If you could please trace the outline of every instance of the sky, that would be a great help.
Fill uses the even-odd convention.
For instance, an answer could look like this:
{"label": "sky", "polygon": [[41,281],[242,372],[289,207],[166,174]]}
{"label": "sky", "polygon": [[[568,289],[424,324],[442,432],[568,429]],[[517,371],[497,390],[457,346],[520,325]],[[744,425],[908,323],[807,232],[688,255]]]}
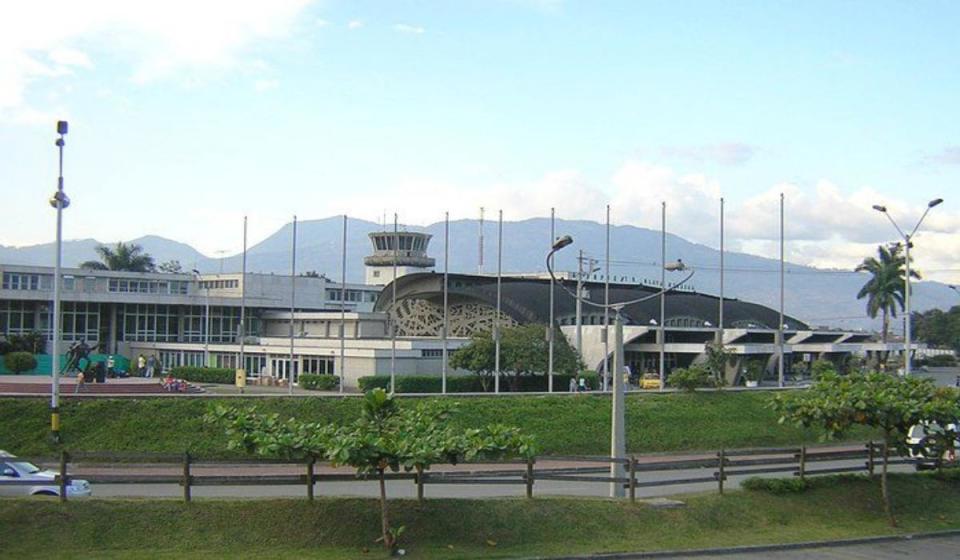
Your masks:
{"label": "sky", "polygon": [[930,212],[915,240],[914,261],[927,278],[960,283],[960,36],[960,2],[800,1],[678,2],[530,0],[390,1],[254,0],[34,0],[5,5],[0,31],[0,244],[18,246],[52,242],[56,215],[47,203],[57,184],[56,120],[70,120],[64,156],[65,189],[72,202],[64,217],[64,238],[111,241],[155,234],[188,243],[209,255],[240,250],[242,216],[249,215],[251,244],[265,237],[296,215],[302,220],[341,214],[378,221],[397,212],[402,223],[423,225],[444,219],[476,218],[483,206],[489,217],[502,208],[506,220],[549,215],[552,206],[560,218],[602,220],[608,203],[615,223],[659,228],[661,201],[666,201],[669,231],[716,248],[720,197],[725,198],[727,248],[772,257],[778,255],[778,197],[784,192],[788,259],[797,263],[848,269],[898,234],[872,204],[884,204],[903,229],[911,230],[931,198],[946,200]]}

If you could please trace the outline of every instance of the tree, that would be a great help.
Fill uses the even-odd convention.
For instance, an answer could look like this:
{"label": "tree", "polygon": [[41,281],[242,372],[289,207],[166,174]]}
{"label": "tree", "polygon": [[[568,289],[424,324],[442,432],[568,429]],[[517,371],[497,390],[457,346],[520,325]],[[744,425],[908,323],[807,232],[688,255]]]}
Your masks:
{"label": "tree", "polygon": [[714,386],[719,388],[726,384],[726,371],[730,358],[730,354],[726,347],[721,344],[715,343],[707,343],[705,350],[706,357],[704,366],[712,377]]}
{"label": "tree", "polygon": [[433,464],[444,462],[454,464],[477,457],[493,458],[513,455],[532,456],[535,452],[532,438],[521,434],[517,428],[494,425],[479,429],[463,429],[452,425],[450,420],[456,411],[457,404],[441,401],[419,401],[414,407],[401,407],[398,401],[380,388],[366,394],[363,400],[361,417],[352,424],[341,426],[325,423],[302,423],[294,419],[280,420],[277,414],[267,415],[258,414],[254,409],[243,410],[219,406],[207,415],[207,421],[226,427],[230,448],[266,456],[290,459],[320,458],[330,461],[333,466],[348,465],[357,469],[358,476],[376,475],[379,483],[381,519],[381,539],[389,551],[395,551],[403,527],[391,528],[388,512],[385,479],[385,471],[414,470],[420,475]]}
{"label": "tree", "polygon": [[[545,336],[546,326],[541,324],[524,325],[501,328],[501,374],[507,378],[511,391],[520,391],[520,377],[546,372],[548,368],[548,343]],[[475,335],[468,344],[455,351],[451,357],[450,365],[457,368],[466,369],[478,375],[485,390],[490,378],[494,373],[495,345],[490,330]],[[554,372],[575,376],[583,367],[580,358],[559,330],[554,330]]]}
{"label": "tree", "polygon": [[37,364],[36,359],[32,353],[16,351],[18,352],[10,352],[4,355],[3,359],[5,367],[16,375],[36,368]]}
{"label": "tree", "polygon": [[711,387],[715,385],[716,380],[705,366],[695,365],[688,368],[680,368],[672,371],[667,381],[670,386],[678,388],[686,392],[693,392],[698,388]]}
{"label": "tree", "polygon": [[950,348],[956,351],[960,351],[960,306],[953,306],[948,312],[938,309],[933,309],[920,313],[913,313],[911,319],[913,333],[917,340],[936,348]]}
{"label": "tree", "polygon": [[171,260],[161,263],[157,268],[158,271],[164,273],[183,273],[183,269],[181,263],[177,260]]}
{"label": "tree", "polygon": [[955,394],[937,391],[931,380],[912,377],[901,378],[880,373],[854,374],[842,377],[834,373],[824,373],[808,391],[777,395],[771,405],[781,414],[780,423],[791,421],[802,427],[820,427],[827,439],[836,437],[854,425],[863,425],[879,429],[882,433],[884,442],[882,456],[881,491],[884,509],[892,526],[897,526],[891,502],[887,475],[890,449],[903,453],[907,451],[907,439],[911,427],[922,422],[934,411],[946,417],[958,418],[960,406]]}
{"label": "tree", "polygon": [[81,268],[92,270],[106,270],[140,272],[151,272],[155,270],[154,260],[152,256],[143,252],[143,248],[138,244],[118,242],[113,248],[103,245],[98,246],[95,250],[100,257],[101,261],[87,261],[81,264]]}
{"label": "tree", "polygon": [[[882,340],[886,343],[889,330],[889,323],[890,317],[897,317],[897,308],[904,309],[905,283],[905,267],[906,261],[902,251],[902,245],[895,244],[890,246],[878,246],[878,256],[865,258],[854,270],[858,272],[867,272],[871,274],[871,278],[865,283],[857,295],[858,299],[867,298],[867,314],[872,318],[876,318],[878,311],[882,316]],[[921,275],[911,270],[911,277],[919,279]]]}
{"label": "tree", "polygon": [[4,355],[10,352],[24,352],[32,354],[44,354],[46,345],[45,337],[37,331],[33,331],[22,335],[11,335],[4,341],[0,341],[0,355]]}

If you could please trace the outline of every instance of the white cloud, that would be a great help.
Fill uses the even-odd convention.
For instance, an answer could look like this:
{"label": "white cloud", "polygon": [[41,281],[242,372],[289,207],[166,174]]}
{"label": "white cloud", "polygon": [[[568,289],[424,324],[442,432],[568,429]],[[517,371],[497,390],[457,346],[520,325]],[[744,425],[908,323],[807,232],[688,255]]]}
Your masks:
{"label": "white cloud", "polygon": [[254,85],[256,92],[262,92],[270,90],[275,89],[280,86],[278,80],[271,79],[269,80],[257,80]]}
{"label": "white cloud", "polygon": [[725,143],[691,146],[664,146],[659,149],[660,156],[675,159],[698,163],[710,162],[725,165],[738,165],[743,164],[752,159],[757,150],[754,146],[738,142],[725,142]]}
{"label": "white cloud", "polygon": [[358,29],[364,26],[364,22],[360,20],[352,20],[347,25],[348,29],[353,30]]}
{"label": "white cloud", "polygon": [[0,117],[14,118],[19,113],[31,110],[26,95],[33,82],[71,75],[77,68],[92,72],[97,55],[106,55],[130,66],[130,77],[141,83],[169,77],[182,71],[242,66],[246,50],[259,41],[285,37],[291,32],[296,18],[312,0],[168,0],[164,2],[131,2],[124,0],[89,0],[82,2],[67,0],[35,0],[30,2],[17,2],[7,6],[0,21]]}
{"label": "white cloud", "polygon": [[422,34],[425,32],[425,28],[421,26],[416,26],[402,23],[398,23],[393,26],[394,30],[401,33],[412,34]]}

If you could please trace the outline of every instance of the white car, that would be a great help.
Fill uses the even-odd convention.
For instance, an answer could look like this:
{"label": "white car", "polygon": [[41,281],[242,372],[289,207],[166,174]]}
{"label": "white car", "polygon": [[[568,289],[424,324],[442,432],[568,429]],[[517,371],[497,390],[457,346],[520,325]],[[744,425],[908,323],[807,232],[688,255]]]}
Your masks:
{"label": "white car", "polygon": [[[938,434],[942,434],[943,430],[936,424],[931,424],[923,423],[912,426],[908,434],[907,440],[909,457],[918,461],[916,465],[917,470],[921,470],[934,467],[935,457],[927,457],[920,446],[926,437]],[[954,442],[954,448],[945,451],[941,460],[947,464],[952,464],[957,462],[957,450],[960,450],[960,438]],[[956,426],[948,423],[947,430],[956,434]]]}
{"label": "white car", "polygon": [[[43,469],[31,463],[24,461],[18,461],[15,456],[4,451],[0,450],[0,496],[26,496],[39,495],[60,496],[60,487],[56,480],[57,473]],[[67,487],[67,498],[91,496],[92,492],[89,481],[72,479]]]}

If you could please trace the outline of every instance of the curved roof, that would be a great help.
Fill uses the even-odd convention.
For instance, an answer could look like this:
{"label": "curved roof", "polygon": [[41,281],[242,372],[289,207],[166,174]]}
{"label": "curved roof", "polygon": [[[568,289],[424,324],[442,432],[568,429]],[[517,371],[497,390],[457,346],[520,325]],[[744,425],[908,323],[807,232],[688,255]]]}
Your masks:
{"label": "curved roof", "polygon": [[[501,310],[520,323],[549,323],[550,279],[516,277],[502,277]],[[719,322],[719,297],[685,291],[667,293],[665,305],[665,318],[668,326],[701,326],[704,321],[716,326]],[[497,277],[484,275],[449,274],[448,296],[450,304],[473,302],[484,303],[492,307],[496,306]],[[779,319],[779,311],[757,304],[725,298],[724,321],[727,327],[738,326],[775,329]],[[443,273],[426,272],[405,275],[396,280],[398,301],[410,298],[423,299],[442,306]],[[655,297],[650,300],[625,306],[622,313],[626,324],[649,325],[660,318],[660,297]],[[657,287],[610,283],[610,302],[626,301],[658,293]],[[562,324],[573,324],[576,311],[575,298],[558,286],[554,286],[556,319]],[[604,310],[588,305],[587,300],[602,304],[604,297],[604,283],[584,282],[586,293],[582,314],[586,317],[602,315]],[[393,290],[389,284],[381,292],[375,305],[375,311],[386,311],[390,306]],[[807,330],[807,324],[786,315],[785,320],[790,329]],[[575,282],[567,280],[563,284],[575,291]]]}

